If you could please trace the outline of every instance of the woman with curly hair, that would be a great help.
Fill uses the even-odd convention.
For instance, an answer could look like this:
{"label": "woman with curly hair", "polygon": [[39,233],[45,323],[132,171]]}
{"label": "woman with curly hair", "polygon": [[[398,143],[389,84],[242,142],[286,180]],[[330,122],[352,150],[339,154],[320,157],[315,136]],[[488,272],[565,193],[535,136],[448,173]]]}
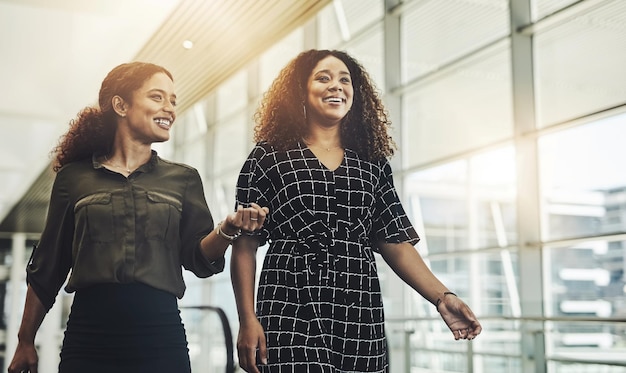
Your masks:
{"label": "woman with curly hair", "polygon": [[[240,366],[248,372],[388,372],[389,366],[384,325],[383,304],[374,255],[379,253],[400,278],[435,305],[456,339],[474,339],[482,329],[470,308],[435,277],[414,247],[419,238],[407,217],[394,188],[391,169],[387,159],[393,154],[394,144],[388,133],[389,122],[384,108],[367,73],[355,59],[342,51],[310,50],[300,54],[282,70],[264,97],[256,116],[255,139],[257,143],[242,167],[237,186],[237,203],[246,206],[253,202],[269,207],[271,211],[261,229],[243,233],[233,244],[231,271],[240,324],[237,346]],[[270,242],[260,276],[255,314],[254,294],[257,248]]]}
{"label": "woman with curly hair", "polygon": [[35,345],[35,336],[48,310],[53,306],[57,294],[69,275],[65,290],[75,294],[61,350],[59,369],[60,373],[137,372],[191,372],[185,332],[176,302],[185,292],[182,269],[187,269],[202,279],[223,271],[225,251],[240,229],[255,230],[263,224],[267,209],[254,204],[231,213],[216,228],[206,202],[199,173],[192,167],[160,158],[152,148],[152,144],[167,141],[176,116],[176,98],[172,76],[164,67],[148,63],[134,62],[116,66],[102,82],[99,97],[99,107],[88,107],[81,111],[59,143],[53,168],[56,172],[44,231],[27,267],[28,286],[25,307],[16,350],[8,372],[37,372],[38,357]]}

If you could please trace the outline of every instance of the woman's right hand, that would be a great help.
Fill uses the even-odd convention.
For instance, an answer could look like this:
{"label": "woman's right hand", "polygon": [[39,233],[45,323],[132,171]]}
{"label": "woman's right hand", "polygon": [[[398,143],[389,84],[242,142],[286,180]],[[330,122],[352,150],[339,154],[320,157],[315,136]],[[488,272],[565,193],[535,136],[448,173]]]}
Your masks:
{"label": "woman's right hand", "polygon": [[21,372],[38,373],[38,357],[36,349],[33,343],[23,343],[19,342],[12,360],[8,368],[8,373],[23,373]]}
{"label": "woman's right hand", "polygon": [[251,373],[260,373],[257,367],[257,363],[263,364],[267,364],[267,354],[265,334],[263,328],[258,320],[255,317],[254,319],[240,324],[237,346],[240,367],[246,372]]}
{"label": "woman's right hand", "polygon": [[227,226],[248,231],[254,231],[260,229],[263,225],[269,212],[269,207],[262,207],[255,203],[250,203],[250,207],[245,208],[240,205],[237,207],[236,211],[228,215],[224,221]]}

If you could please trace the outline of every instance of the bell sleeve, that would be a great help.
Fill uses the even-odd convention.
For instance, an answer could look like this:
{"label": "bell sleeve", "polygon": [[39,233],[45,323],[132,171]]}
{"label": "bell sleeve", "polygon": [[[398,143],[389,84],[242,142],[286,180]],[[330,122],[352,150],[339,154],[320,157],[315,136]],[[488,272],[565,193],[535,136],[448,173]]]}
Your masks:
{"label": "bell sleeve", "polygon": [[[269,206],[267,195],[270,182],[267,173],[267,169],[262,165],[269,160],[266,156],[268,153],[267,144],[258,143],[251,152],[242,167],[238,177],[236,189],[236,199],[235,210],[239,204],[245,207],[249,207],[251,203],[255,203],[263,207]],[[252,232],[243,232],[241,234],[257,238],[261,246],[267,243],[269,235],[268,225],[271,225],[271,211],[265,221],[263,227],[259,230]]]}

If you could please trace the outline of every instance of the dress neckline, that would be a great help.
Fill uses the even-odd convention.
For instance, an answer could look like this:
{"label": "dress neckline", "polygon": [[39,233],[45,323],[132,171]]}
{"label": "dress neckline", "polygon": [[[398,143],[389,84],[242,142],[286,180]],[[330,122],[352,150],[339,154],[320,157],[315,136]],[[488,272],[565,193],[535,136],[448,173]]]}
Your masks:
{"label": "dress neckline", "polygon": [[315,158],[322,168],[333,173],[334,173],[341,168],[344,164],[346,157],[347,148],[346,150],[344,147],[343,151],[342,158],[340,162],[336,168],[332,169],[322,162],[319,158],[313,151],[313,150],[306,145],[303,141],[299,141],[299,145],[302,150],[307,151]]}

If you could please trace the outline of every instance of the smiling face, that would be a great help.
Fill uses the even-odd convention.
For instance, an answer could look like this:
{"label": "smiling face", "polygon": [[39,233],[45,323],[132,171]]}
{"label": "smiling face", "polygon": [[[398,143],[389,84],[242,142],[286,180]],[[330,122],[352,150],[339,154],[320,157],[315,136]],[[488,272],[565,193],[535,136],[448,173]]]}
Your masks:
{"label": "smiling face", "polygon": [[175,108],[176,102],[176,98],[173,81],[164,73],[156,73],[149,79],[145,81],[141,87],[133,92],[130,102],[123,102],[122,109],[120,113],[123,117],[121,125],[119,129],[125,128],[131,137],[143,143],[163,142],[168,140],[170,136],[170,129],[176,117]]}
{"label": "smiling face", "polygon": [[316,124],[324,126],[338,125],[346,115],[352,106],[353,100],[353,88],[350,73],[346,65],[339,59],[333,56],[327,56],[318,62],[312,71],[308,79],[307,88],[307,119],[310,124]]}

